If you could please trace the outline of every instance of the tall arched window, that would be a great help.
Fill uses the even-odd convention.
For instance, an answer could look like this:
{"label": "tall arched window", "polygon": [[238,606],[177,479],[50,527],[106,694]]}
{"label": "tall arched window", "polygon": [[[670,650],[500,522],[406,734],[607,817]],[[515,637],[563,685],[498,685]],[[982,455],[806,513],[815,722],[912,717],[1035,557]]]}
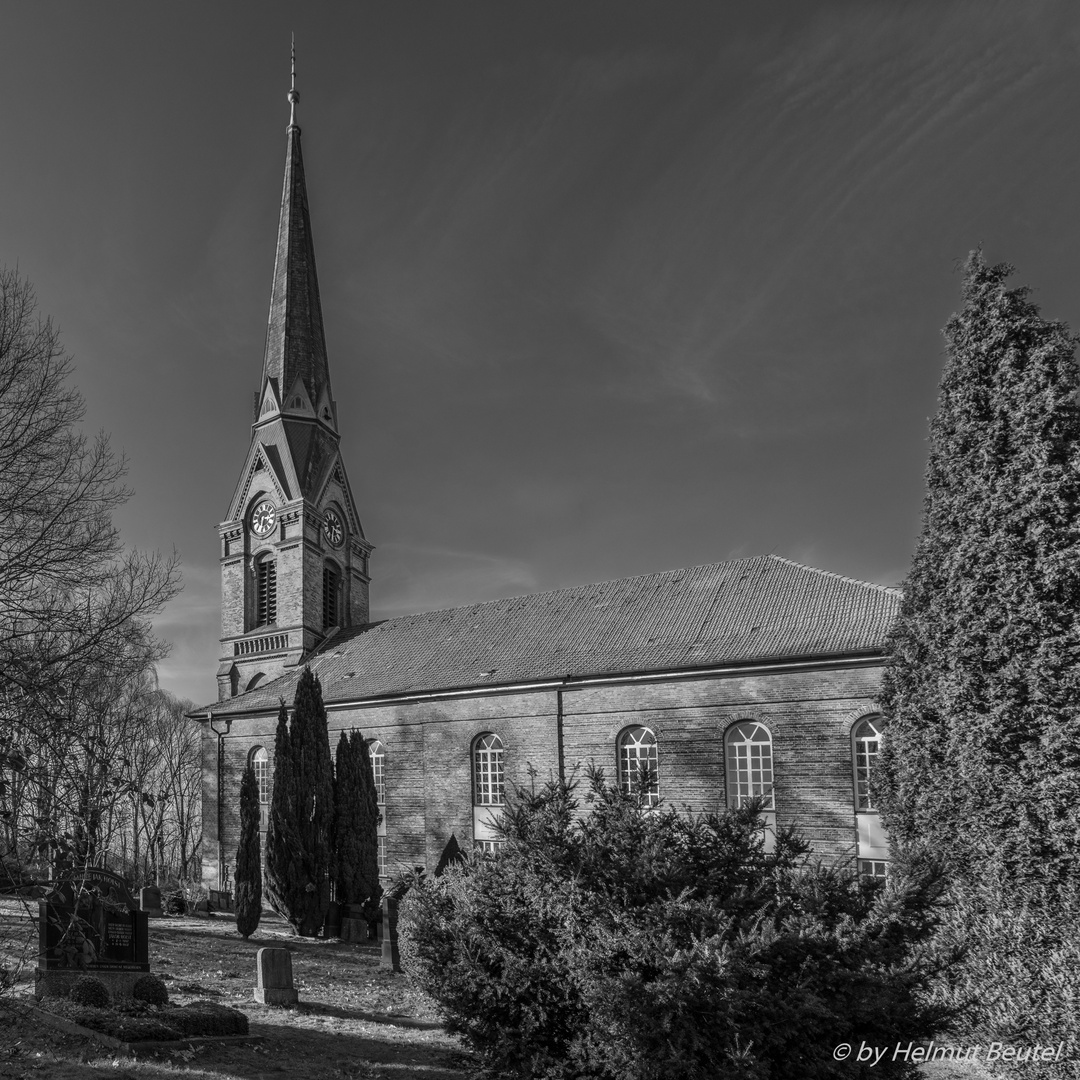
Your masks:
{"label": "tall arched window", "polygon": [[484,733],[473,742],[473,836],[476,846],[489,853],[497,852],[500,842],[499,834],[494,824],[504,800],[504,746],[498,735],[491,733]]}
{"label": "tall arched window", "polygon": [[249,762],[254,771],[259,790],[260,822],[260,828],[264,830],[267,826],[270,795],[269,786],[269,770],[268,753],[266,749],[260,746],[253,749],[249,756]]}
{"label": "tall arched window", "polygon": [[275,560],[269,556],[262,556],[257,560],[255,569],[256,587],[255,622],[256,627],[270,625],[276,622],[277,613],[276,609],[277,593]]}
{"label": "tall arched window", "polygon": [[385,806],[385,751],[382,743],[377,739],[372,739],[368,744],[369,753],[371,762],[378,805]]}
{"label": "tall arched window", "polygon": [[880,750],[881,733],[874,721],[880,722],[880,717],[863,718],[852,731],[856,806],[858,810],[875,810],[870,787],[871,774],[875,771]]}
{"label": "tall arched window", "polygon": [[617,743],[619,780],[622,791],[631,795],[641,790],[650,805],[656,805],[659,801],[658,754],[656,737],[650,729],[642,726],[634,726],[626,729],[620,734]]}
{"label": "tall arched window", "polygon": [[726,738],[726,759],[727,793],[729,806],[736,808],[745,804],[749,799],[760,797],[765,799],[765,809],[774,811],[773,788],[773,772],[770,733],[761,723],[749,721],[736,724],[728,730]]}
{"label": "tall arched window", "polygon": [[379,822],[377,828],[377,848],[378,870],[380,878],[384,878],[387,872],[386,867],[387,858],[386,851],[387,835],[386,824],[385,749],[380,740],[372,739],[367,743],[373,772],[377,803],[380,809]]}
{"label": "tall arched window", "polygon": [[871,789],[879,758],[883,734],[882,717],[877,713],[859,719],[852,728],[851,736],[858,865],[860,872],[871,876],[882,877],[886,875],[889,858],[888,838],[881,824]]}
{"label": "tall arched window", "polygon": [[503,758],[504,749],[502,741],[497,735],[489,733],[479,737],[474,744],[474,804],[478,806],[502,805],[504,801]]}

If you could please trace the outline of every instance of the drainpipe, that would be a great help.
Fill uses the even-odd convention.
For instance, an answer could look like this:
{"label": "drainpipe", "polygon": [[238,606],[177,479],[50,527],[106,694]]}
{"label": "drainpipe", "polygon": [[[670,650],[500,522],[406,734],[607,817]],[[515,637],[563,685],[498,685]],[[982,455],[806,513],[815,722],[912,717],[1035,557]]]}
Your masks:
{"label": "drainpipe", "polygon": [[557,754],[558,774],[560,782],[565,781],[564,754],[564,720],[563,695],[564,691],[560,688],[556,691],[557,701],[557,712],[556,716],[557,728]]}
{"label": "drainpipe", "polygon": [[225,761],[223,736],[229,733],[231,726],[231,717],[225,717],[223,731],[215,727],[215,721],[212,711],[208,711],[209,728],[217,735],[217,833],[218,862],[217,883],[219,891],[222,887],[224,860],[223,825],[224,817],[224,773]]}

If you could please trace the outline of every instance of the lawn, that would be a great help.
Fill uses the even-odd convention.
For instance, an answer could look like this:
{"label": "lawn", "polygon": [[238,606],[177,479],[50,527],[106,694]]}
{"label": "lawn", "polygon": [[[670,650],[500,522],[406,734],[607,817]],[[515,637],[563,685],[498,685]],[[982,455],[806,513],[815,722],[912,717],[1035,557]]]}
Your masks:
{"label": "lawn", "polygon": [[[308,1080],[466,1080],[473,1062],[454,1039],[437,1028],[405,1026],[412,1022],[435,1025],[439,1016],[432,1003],[403,976],[379,967],[379,946],[299,938],[277,917],[264,917],[258,932],[245,943],[228,917],[215,916],[209,919],[161,918],[150,922],[150,969],[166,981],[172,1001],[179,1003],[208,998],[243,1010],[249,1017],[251,1034],[263,1037],[252,1044],[207,1046],[122,1059],[93,1041],[47,1029],[18,1003],[0,1003],[0,1079],[81,1080],[95,1077],[140,1080],[254,1080],[262,1078]],[[257,1005],[253,1000],[257,949],[264,946],[289,948],[300,1005],[286,1008]],[[943,1063],[922,1068],[926,1080],[981,1080],[988,1075],[980,1066]],[[0,937],[25,938],[29,924],[20,909],[0,901]],[[19,986],[24,1001],[32,983]]]}
{"label": "lawn", "polygon": [[[457,1041],[438,1029],[403,1026],[411,1021],[433,1024],[439,1019],[430,1002],[402,976],[380,968],[378,946],[296,938],[281,920],[265,917],[257,933],[244,942],[227,916],[208,919],[168,918],[150,920],[150,967],[166,981],[173,1002],[211,999],[243,1010],[249,1017],[251,1034],[263,1037],[255,1044],[208,1046],[125,1059],[89,1040],[46,1029],[18,1004],[0,1007],[0,1078],[38,1077],[59,1080],[99,1076],[223,1080],[264,1078],[393,1078],[403,1080],[462,1080],[470,1066]],[[253,1000],[257,950],[264,946],[289,948],[300,1005],[286,1008],[257,1005]],[[2,915],[9,932],[18,930],[16,909],[8,905]],[[17,988],[24,994],[30,990],[29,982]]]}

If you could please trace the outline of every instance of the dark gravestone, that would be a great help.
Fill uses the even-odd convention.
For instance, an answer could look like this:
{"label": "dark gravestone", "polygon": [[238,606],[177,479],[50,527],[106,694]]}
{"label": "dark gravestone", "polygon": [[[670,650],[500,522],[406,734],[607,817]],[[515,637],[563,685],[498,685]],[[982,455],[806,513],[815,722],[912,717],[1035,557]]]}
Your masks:
{"label": "dark gravestone", "polygon": [[389,968],[394,972],[401,972],[398,944],[397,919],[398,913],[398,900],[385,894],[382,899],[382,949],[380,961],[380,966]]}
{"label": "dark gravestone", "polygon": [[161,890],[155,886],[147,886],[142,889],[140,893],[139,904],[140,909],[147,912],[149,916],[160,916],[164,914],[162,906],[162,897]]}
{"label": "dark gravestone", "polygon": [[55,991],[61,994],[80,975],[88,973],[103,977],[116,994],[129,993],[131,985],[138,976],[148,971],[148,914],[140,910],[129,893],[124,879],[109,871],[91,867],[79,881],[64,881],[56,888],[51,898],[39,903],[38,995]]}

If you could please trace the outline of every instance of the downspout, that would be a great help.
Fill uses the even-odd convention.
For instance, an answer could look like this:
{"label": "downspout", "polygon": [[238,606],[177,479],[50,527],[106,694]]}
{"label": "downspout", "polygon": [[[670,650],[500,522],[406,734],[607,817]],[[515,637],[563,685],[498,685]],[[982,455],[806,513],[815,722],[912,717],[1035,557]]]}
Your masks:
{"label": "downspout", "polygon": [[563,689],[559,688],[556,692],[557,702],[556,722],[557,726],[557,753],[558,775],[560,782],[565,781],[564,754],[564,714]]}
{"label": "downspout", "polygon": [[221,890],[223,881],[224,855],[223,830],[224,820],[224,775],[225,760],[223,736],[229,733],[231,726],[231,717],[226,716],[224,731],[220,731],[214,726],[215,722],[212,711],[208,711],[209,728],[217,735],[217,822],[217,852],[218,856],[217,887]]}

